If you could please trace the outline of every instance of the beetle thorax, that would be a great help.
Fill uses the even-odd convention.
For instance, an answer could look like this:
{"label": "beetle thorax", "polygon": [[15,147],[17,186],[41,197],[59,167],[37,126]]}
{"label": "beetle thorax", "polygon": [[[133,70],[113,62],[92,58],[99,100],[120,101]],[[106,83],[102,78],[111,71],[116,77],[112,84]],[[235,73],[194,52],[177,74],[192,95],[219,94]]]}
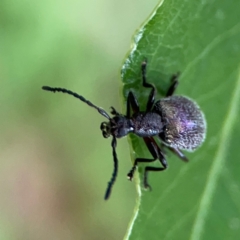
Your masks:
{"label": "beetle thorax", "polygon": [[157,135],[163,131],[163,126],[161,117],[158,113],[150,112],[144,113],[146,112],[141,112],[133,116],[132,119],[134,127],[134,131],[133,132],[137,135],[141,137],[146,137],[153,136]]}

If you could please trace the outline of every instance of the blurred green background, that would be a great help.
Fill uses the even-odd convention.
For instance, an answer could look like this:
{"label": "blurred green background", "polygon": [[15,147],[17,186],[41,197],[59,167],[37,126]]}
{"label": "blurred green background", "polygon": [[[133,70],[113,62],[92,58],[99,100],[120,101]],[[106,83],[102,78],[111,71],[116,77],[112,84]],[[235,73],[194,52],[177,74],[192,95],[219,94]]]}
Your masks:
{"label": "blurred green background", "polygon": [[121,95],[120,69],[124,57],[129,49],[132,35],[151,12],[158,1],[128,0],[119,1],[103,0],[96,1],[70,0],[26,1],[1,0],[0,5],[0,102],[1,106],[0,125],[1,136],[0,141],[0,193],[0,239],[86,239],[122,239],[124,235],[134,207],[136,194],[134,183],[127,182],[126,175],[131,166],[128,143],[126,139],[118,142],[119,174],[110,199],[106,203],[103,199],[105,190],[112,173],[113,166],[110,139],[103,139],[99,127],[104,118],[94,110],[74,98],[60,93],[54,94],[42,91],[40,86],[47,85],[67,88],[81,94],[94,103],[108,110],[111,105],[120,110]]}

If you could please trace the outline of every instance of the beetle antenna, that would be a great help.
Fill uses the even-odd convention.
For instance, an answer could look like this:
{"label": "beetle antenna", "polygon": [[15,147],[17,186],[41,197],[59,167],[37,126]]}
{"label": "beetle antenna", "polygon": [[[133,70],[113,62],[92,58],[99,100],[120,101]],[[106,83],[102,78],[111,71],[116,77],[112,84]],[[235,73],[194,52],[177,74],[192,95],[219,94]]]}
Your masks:
{"label": "beetle antenna", "polygon": [[99,107],[98,107],[89,101],[87,100],[82,96],[76,93],[66,89],[62,88],[54,88],[47,86],[43,86],[42,89],[48,91],[52,92],[56,93],[54,92],[59,92],[66,93],[75,97],[76,98],[77,98],[83,102],[87,104],[91,107],[95,108],[99,113],[105,117],[110,120],[110,117],[106,111]]}
{"label": "beetle antenna", "polygon": [[113,152],[114,168],[111,179],[110,180],[108,183],[107,189],[105,195],[104,199],[107,200],[110,196],[112,188],[113,185],[115,181],[117,176],[118,166],[118,161],[116,151],[117,142],[115,137],[113,137],[111,145],[112,147]]}

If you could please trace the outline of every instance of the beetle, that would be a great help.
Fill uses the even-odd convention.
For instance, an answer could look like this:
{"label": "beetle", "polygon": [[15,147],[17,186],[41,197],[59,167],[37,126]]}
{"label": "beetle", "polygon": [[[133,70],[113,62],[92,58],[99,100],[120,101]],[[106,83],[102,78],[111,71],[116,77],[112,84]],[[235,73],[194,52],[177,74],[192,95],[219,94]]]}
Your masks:
{"label": "beetle", "polygon": [[[199,147],[204,141],[206,133],[206,123],[204,114],[193,100],[184,96],[173,95],[179,83],[178,78],[180,74],[174,74],[171,78],[171,84],[165,96],[155,102],[156,89],[153,84],[147,82],[146,74],[147,64],[146,60],[141,63],[142,81],[143,87],[151,89],[148,99],[145,111],[140,111],[138,101],[132,91],[128,91],[126,115],[117,112],[115,108],[111,106],[111,111],[112,117],[103,109],[95,105],[80,95],[67,89],[55,87],[43,86],[41,89],[52,92],[61,92],[71,95],[97,110],[101,115],[108,119],[108,122],[102,122],[100,126],[101,131],[104,138],[113,137],[111,142],[114,165],[114,169],[105,193],[105,201],[110,197],[112,188],[117,176],[118,166],[118,160],[116,151],[117,143],[117,139],[132,133],[142,138],[153,158],[152,159],[140,158],[135,159],[133,166],[127,175],[128,179],[132,180],[136,169],[139,163],[150,163],[154,161],[159,160],[162,166],[160,167],[146,166],[144,170],[143,185],[145,189],[151,189],[148,180],[148,172],[153,171],[162,171],[168,168],[164,150],[165,146],[182,160],[186,162],[188,161],[187,157],[183,154],[181,150],[193,151]],[[161,146],[158,145],[154,137],[159,138],[162,142]]]}

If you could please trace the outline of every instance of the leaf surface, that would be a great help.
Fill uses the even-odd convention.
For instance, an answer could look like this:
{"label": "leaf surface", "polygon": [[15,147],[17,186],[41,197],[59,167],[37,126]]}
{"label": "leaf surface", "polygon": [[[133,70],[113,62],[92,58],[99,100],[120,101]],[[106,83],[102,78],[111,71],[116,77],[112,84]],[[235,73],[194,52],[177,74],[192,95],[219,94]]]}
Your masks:
{"label": "leaf surface", "polygon": [[[170,153],[167,158],[169,166],[169,170],[159,173],[149,173],[149,180],[154,191],[150,192],[142,191],[140,187],[144,165],[139,166],[139,177],[136,173],[136,183],[139,195],[133,218],[130,223],[125,238],[133,240],[158,239],[170,240],[175,239],[179,240],[220,239],[237,239],[240,235],[240,174],[239,153],[240,125],[238,124],[240,100],[240,29],[239,15],[240,2],[236,0],[226,1],[216,1],[166,0],[161,2],[146,22],[135,34],[132,47],[124,62],[122,69],[124,107],[129,90],[133,91],[139,102],[141,110],[145,109],[149,91],[141,86],[141,62],[146,58],[148,62],[147,75],[148,82],[154,83],[158,91],[157,99],[163,97],[169,86],[172,73],[181,72],[180,82],[176,95],[185,95],[193,99],[198,103],[205,114],[207,122],[207,137],[202,147],[193,153],[185,153],[191,161],[186,164]],[[141,138],[132,135],[128,138],[132,146],[132,160],[137,157],[151,158]],[[160,162],[156,162],[152,166],[158,166]]]}

